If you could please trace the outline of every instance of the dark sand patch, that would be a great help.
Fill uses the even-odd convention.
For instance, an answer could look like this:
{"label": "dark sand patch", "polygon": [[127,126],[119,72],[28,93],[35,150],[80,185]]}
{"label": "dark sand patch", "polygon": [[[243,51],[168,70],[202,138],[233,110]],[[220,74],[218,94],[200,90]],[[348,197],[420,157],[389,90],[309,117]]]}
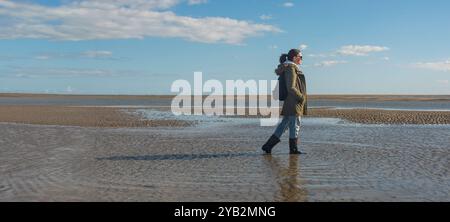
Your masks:
{"label": "dark sand patch", "polygon": [[88,127],[110,127],[114,128],[121,127],[156,127],[160,126],[173,127],[181,127],[193,125],[193,122],[176,120],[148,120],[132,112],[127,112],[127,109],[99,107],[76,107],[54,106],[0,106],[0,122],[13,123],[47,125],[75,126]]}
{"label": "dark sand patch", "polygon": [[339,118],[347,120],[353,122],[357,123],[370,124],[450,124],[450,112],[426,111],[408,111],[386,110],[364,109],[312,109],[310,113],[310,117],[318,117]]}
{"label": "dark sand patch", "polygon": [[[411,111],[393,110],[371,109],[346,109],[324,108],[313,108],[308,110],[308,114],[306,118],[310,117],[329,118],[340,118],[354,123],[371,124],[391,124],[395,125],[402,124],[429,124],[433,125],[444,124],[450,124],[450,111]],[[271,116],[263,115],[249,115],[248,109],[245,110],[246,115],[228,116],[224,116],[227,118],[240,118],[244,117],[249,118],[268,118]]]}

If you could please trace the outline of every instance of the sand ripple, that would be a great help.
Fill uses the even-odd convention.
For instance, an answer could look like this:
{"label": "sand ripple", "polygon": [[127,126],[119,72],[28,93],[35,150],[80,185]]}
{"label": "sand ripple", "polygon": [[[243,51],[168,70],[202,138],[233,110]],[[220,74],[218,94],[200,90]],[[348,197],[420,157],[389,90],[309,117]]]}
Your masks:
{"label": "sand ripple", "polygon": [[251,121],[240,125],[215,125],[213,129],[206,127],[173,128],[113,129],[5,124],[0,124],[0,201],[7,201],[446,201],[450,200],[450,131],[448,126],[436,126],[416,125],[396,126],[349,124],[342,122],[327,124],[306,121],[302,128],[301,148],[309,154],[298,157],[289,156],[287,138],[283,136],[283,141],[275,148],[272,156],[261,155],[260,147],[274,129],[262,127]]}

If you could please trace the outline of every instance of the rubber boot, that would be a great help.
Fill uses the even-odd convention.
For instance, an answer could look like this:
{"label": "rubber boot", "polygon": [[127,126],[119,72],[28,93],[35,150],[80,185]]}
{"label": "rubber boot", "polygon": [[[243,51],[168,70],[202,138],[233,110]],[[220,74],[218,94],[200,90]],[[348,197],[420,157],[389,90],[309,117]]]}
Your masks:
{"label": "rubber boot", "polygon": [[273,135],[272,135],[266,143],[262,146],[262,150],[265,151],[266,154],[271,154],[271,150],[272,150],[274,146],[280,142],[280,140],[277,136]]}
{"label": "rubber boot", "polygon": [[289,144],[290,154],[294,154],[296,155],[303,154],[307,154],[298,150],[298,138],[295,139],[289,139]]}

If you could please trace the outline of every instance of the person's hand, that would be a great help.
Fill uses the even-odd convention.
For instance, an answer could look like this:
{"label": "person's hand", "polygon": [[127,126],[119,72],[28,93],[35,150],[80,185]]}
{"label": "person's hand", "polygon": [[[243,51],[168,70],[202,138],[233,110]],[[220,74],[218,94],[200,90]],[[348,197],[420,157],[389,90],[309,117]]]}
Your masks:
{"label": "person's hand", "polygon": [[303,104],[304,100],[303,94],[298,101],[299,104]]}

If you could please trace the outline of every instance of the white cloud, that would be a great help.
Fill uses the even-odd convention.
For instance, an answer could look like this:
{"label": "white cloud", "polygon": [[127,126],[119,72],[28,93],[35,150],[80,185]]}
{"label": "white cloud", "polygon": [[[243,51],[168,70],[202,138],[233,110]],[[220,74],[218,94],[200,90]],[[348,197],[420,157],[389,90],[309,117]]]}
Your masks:
{"label": "white cloud", "polygon": [[342,61],[330,60],[328,61],[324,61],[317,63],[314,64],[315,67],[328,67],[340,64],[344,64],[348,62],[346,61]]}
{"label": "white cloud", "polygon": [[269,48],[270,49],[274,50],[279,48],[278,47],[277,45],[270,45]]}
{"label": "white cloud", "polygon": [[305,50],[307,47],[308,49],[308,45],[305,44],[301,44],[299,47],[300,50]]}
{"label": "white cloud", "polygon": [[40,55],[33,57],[38,60],[46,60],[50,59],[50,56],[46,55]]}
{"label": "white cloud", "polygon": [[[307,57],[314,58],[333,58],[339,56],[368,56],[370,53],[379,52],[390,50],[388,47],[381,46],[363,45],[347,45],[341,47],[337,50],[332,51],[328,52],[313,54],[308,54]],[[381,58],[381,59],[385,61],[389,61],[390,57],[385,56]],[[326,65],[319,63],[315,64],[318,66],[328,66],[325,64]]]}
{"label": "white cloud", "polygon": [[450,60],[445,60],[447,61],[439,62],[422,62],[413,64],[411,65],[415,68],[426,69],[436,71],[440,71],[449,72],[450,70]]}
{"label": "white cloud", "polygon": [[[155,10],[167,9],[180,4],[183,0],[76,0],[72,1],[74,6],[78,6],[81,8],[93,8],[100,9],[107,8],[111,9],[116,8],[121,8],[142,9],[146,10],[150,9]],[[189,0],[188,3],[191,4],[191,2],[197,2],[195,1]]]}
{"label": "white cloud", "polygon": [[82,53],[83,56],[89,58],[110,58],[112,56],[112,52],[108,51],[87,51]]}
{"label": "white cloud", "polygon": [[34,59],[40,60],[59,59],[72,59],[79,58],[100,59],[120,59],[118,58],[112,57],[113,53],[109,51],[84,51],[86,52],[76,53],[51,53],[41,54],[34,57]]}
{"label": "white cloud", "polygon": [[288,8],[293,7],[294,7],[294,3],[290,2],[285,2],[283,5],[283,6]]}
{"label": "white cloud", "polygon": [[191,5],[204,4],[208,2],[208,0],[188,0],[188,4]]}
{"label": "white cloud", "polygon": [[[142,39],[148,37],[180,38],[195,42],[210,43],[242,44],[245,39],[269,33],[282,32],[279,28],[271,25],[261,24],[224,17],[212,17],[196,18],[177,15],[168,9],[182,2],[181,0],[88,0],[73,1],[57,7],[53,7],[27,3],[22,3],[0,0],[0,15],[6,24],[0,30],[0,39],[17,39],[24,38],[77,41],[84,40],[111,39]],[[188,4],[203,3],[206,1],[188,1]]]}
{"label": "white cloud", "polygon": [[437,83],[444,85],[449,85],[450,81],[448,80],[437,80]]}
{"label": "white cloud", "polygon": [[336,56],[332,54],[328,54],[322,53],[320,54],[309,54],[306,56],[313,58],[323,58]]}
{"label": "white cloud", "polygon": [[264,14],[259,17],[261,20],[271,20],[273,17],[270,15],[266,15]]}
{"label": "white cloud", "polygon": [[352,56],[367,56],[369,53],[386,51],[390,49],[387,47],[382,46],[362,45],[345,45],[347,46],[343,46],[338,50],[337,51],[338,54]]}
{"label": "white cloud", "polygon": [[1,70],[1,73],[8,77],[25,78],[46,78],[50,77],[54,78],[57,77],[62,78],[85,77],[105,77],[138,76],[142,76],[146,74],[137,71],[129,70],[115,70],[98,68],[98,69],[71,68],[53,68],[31,67],[8,67]]}

